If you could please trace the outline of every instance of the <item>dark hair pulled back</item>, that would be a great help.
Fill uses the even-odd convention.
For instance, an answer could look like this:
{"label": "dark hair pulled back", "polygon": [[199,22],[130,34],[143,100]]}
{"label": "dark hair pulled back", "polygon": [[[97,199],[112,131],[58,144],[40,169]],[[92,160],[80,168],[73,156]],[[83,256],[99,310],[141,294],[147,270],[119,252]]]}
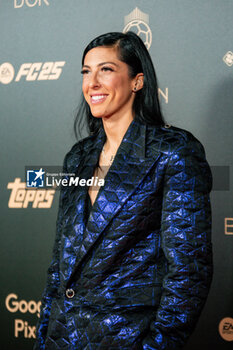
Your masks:
{"label": "dark hair pulled back", "polygon": [[[114,47],[117,49],[120,60],[128,65],[130,77],[133,78],[139,73],[144,73],[144,81],[143,88],[137,91],[133,105],[133,111],[136,118],[146,124],[153,125],[164,125],[164,120],[161,111],[158,95],[158,87],[156,73],[149,53],[141,38],[131,31],[125,33],[117,32],[112,32],[101,35],[91,41],[85,49],[82,58],[82,66],[86,55],[91,49],[98,47]],[[76,136],[81,135],[84,124],[87,124],[89,134],[96,134],[102,124],[102,119],[93,117],[89,106],[82,95],[82,98],[75,121],[74,128]]]}

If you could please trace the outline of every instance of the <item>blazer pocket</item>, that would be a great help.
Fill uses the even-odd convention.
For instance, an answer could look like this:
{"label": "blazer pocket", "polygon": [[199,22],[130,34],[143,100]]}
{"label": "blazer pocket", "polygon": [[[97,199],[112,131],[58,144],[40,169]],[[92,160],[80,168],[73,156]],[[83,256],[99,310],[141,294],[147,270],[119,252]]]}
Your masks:
{"label": "blazer pocket", "polygon": [[114,291],[115,301],[116,299],[116,305],[113,309],[121,309],[125,308],[127,309],[131,309],[135,311],[140,309],[149,310],[157,308],[159,304],[161,295],[161,284],[156,285],[154,284],[148,285],[144,285],[140,284],[140,285],[124,287],[118,289]]}

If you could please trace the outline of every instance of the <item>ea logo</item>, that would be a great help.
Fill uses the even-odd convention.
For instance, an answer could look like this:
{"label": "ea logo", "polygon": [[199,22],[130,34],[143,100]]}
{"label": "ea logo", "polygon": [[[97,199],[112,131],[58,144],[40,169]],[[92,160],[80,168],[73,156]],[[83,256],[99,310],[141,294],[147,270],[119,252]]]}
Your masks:
{"label": "ea logo", "polygon": [[3,84],[8,84],[13,80],[15,72],[14,71],[14,67],[9,63],[7,62],[0,65],[0,82]]}
{"label": "ea logo", "polygon": [[123,30],[123,34],[129,31],[132,31],[136,33],[142,40],[147,48],[148,49],[150,48],[152,41],[152,33],[150,28],[148,24],[149,22],[149,16],[141,11],[136,7],[129,15],[125,16],[125,26]]}
{"label": "ea logo", "polygon": [[219,332],[222,338],[227,341],[233,341],[233,318],[227,317],[223,319],[222,319],[220,323],[219,324]]}

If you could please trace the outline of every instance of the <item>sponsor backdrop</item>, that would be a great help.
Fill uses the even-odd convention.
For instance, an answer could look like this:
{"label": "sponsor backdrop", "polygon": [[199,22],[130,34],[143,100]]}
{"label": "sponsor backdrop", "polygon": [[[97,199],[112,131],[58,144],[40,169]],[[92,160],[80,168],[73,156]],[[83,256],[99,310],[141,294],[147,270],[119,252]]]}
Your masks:
{"label": "sponsor backdrop", "polygon": [[203,144],[214,175],[214,188],[211,194],[213,214],[214,277],[209,297],[197,326],[185,349],[233,349],[233,280],[232,276],[233,258],[233,227],[232,158],[233,142],[232,105],[233,87],[233,0],[227,0],[126,0],[122,1],[104,0],[67,1],[45,0],[1,0],[0,5],[0,30],[1,34],[0,69],[0,113],[1,119],[0,138],[2,159],[0,176],[1,190],[1,255],[1,313],[1,335],[0,346],[1,350],[32,349],[35,336],[35,326],[39,316],[41,294],[44,287],[53,244],[59,192],[50,187],[44,188],[26,187],[25,166],[32,168],[27,178],[36,177],[40,180],[45,166],[61,166],[65,154],[76,141],[72,130],[74,118],[81,92],[81,55],[86,44],[97,35],[111,31],[136,31],[144,41],[151,54],[159,80],[159,93],[166,122],[191,131]]}

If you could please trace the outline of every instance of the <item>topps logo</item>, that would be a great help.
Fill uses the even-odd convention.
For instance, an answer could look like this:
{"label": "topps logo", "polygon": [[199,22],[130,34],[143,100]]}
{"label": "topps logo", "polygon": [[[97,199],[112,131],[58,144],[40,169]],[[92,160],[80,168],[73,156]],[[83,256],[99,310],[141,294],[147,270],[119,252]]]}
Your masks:
{"label": "topps logo", "polygon": [[21,178],[16,178],[14,182],[9,182],[7,188],[11,190],[11,194],[9,199],[8,206],[10,208],[27,208],[30,202],[32,206],[32,208],[50,208],[52,204],[55,192],[55,190],[51,190],[39,189],[35,188],[29,189],[26,188],[26,184],[25,182],[21,182]]}
{"label": "topps logo", "polygon": [[26,81],[45,80],[57,80],[60,76],[62,72],[62,68],[65,64],[65,61],[58,61],[56,62],[49,62],[41,63],[43,62],[30,63],[26,63],[22,64],[19,70],[15,80],[16,82],[20,81],[21,78],[25,76]]}

